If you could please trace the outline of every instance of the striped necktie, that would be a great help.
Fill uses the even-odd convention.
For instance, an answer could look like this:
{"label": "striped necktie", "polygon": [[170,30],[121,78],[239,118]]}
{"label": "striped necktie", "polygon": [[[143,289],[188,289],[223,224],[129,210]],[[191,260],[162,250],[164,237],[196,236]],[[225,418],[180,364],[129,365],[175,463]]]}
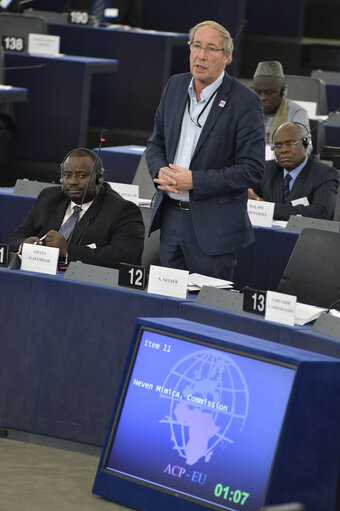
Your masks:
{"label": "striped necktie", "polygon": [[104,15],[104,11],[106,6],[106,0],[96,0],[93,7],[92,12],[92,13],[98,20],[100,23],[102,20]]}
{"label": "striped necktie", "polygon": [[285,203],[288,201],[288,197],[290,193],[290,189],[289,184],[292,178],[290,174],[288,172],[284,179],[283,199],[284,204]]}
{"label": "striped necktie", "polygon": [[74,206],[73,208],[73,212],[63,225],[60,227],[59,232],[63,235],[66,240],[68,240],[73,231],[75,226],[78,221],[79,214],[82,208],[79,206]]}

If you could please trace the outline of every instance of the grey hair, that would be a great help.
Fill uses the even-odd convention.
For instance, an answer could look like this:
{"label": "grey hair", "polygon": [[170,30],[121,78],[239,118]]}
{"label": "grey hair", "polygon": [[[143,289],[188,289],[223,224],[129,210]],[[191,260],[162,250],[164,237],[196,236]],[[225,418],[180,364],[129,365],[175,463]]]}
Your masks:
{"label": "grey hair", "polygon": [[229,59],[228,64],[230,64],[232,60],[232,55],[234,47],[232,38],[228,30],[220,24],[214,21],[208,20],[199,23],[190,29],[189,34],[189,43],[191,44],[194,40],[195,35],[198,29],[204,26],[209,26],[219,32],[223,38],[223,48],[225,52],[231,54]]}

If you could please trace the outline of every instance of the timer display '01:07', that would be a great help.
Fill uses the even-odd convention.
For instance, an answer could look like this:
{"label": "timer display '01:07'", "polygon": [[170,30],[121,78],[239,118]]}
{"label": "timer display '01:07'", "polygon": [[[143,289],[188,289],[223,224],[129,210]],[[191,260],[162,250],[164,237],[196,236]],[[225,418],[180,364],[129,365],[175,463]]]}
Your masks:
{"label": "timer display '01:07'", "polygon": [[235,490],[231,490],[229,486],[225,486],[225,487],[220,483],[219,483],[215,486],[214,495],[218,498],[220,498],[236,504],[243,506],[250,495],[249,493],[237,489]]}

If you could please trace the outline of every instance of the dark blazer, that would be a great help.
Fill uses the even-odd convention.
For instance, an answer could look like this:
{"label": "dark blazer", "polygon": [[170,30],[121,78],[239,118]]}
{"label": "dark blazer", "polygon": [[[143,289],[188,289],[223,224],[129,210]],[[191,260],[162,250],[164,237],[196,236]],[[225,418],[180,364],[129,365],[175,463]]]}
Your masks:
{"label": "dark blazer", "polygon": [[[140,264],[144,241],[144,226],[140,209],[135,204],[122,198],[119,194],[112,190],[108,184],[104,183],[101,187],[96,199],[75,227],[71,242],[68,247],[68,261],[81,261],[88,264],[117,268],[120,262],[124,262],[132,264]],[[43,237],[50,229],[59,230],[67,207],[70,201],[64,194],[60,187],[50,187],[43,190],[38,197],[22,225],[13,232],[8,241],[11,251],[17,251],[21,243],[30,236]],[[86,246],[95,243],[97,248],[93,249]]]}
{"label": "dark blazer", "polygon": [[[254,92],[237,80],[225,73],[223,81],[214,101],[197,144],[190,166],[192,173],[194,190],[190,191],[191,213],[196,237],[201,248],[208,256],[231,252],[246,246],[254,240],[253,233],[247,212],[247,189],[260,182],[264,171],[265,134],[261,101]],[[146,150],[146,158],[151,176],[155,178],[160,168],[173,163],[180,134],[184,110],[187,106],[188,86],[192,77],[190,73],[172,76],[164,90],[155,118],[155,125]],[[160,227],[160,215],[163,192],[158,191],[156,196],[150,232]]]}
{"label": "dark blazer", "polygon": [[[308,161],[296,179],[289,194],[287,203],[283,203],[283,169],[276,161],[272,160],[266,162],[266,169],[260,186],[254,188],[255,193],[266,201],[275,202],[274,213],[274,219],[281,220],[288,220],[291,215],[300,215],[308,217],[324,219],[333,219],[337,192],[339,181],[339,177],[336,169],[321,162],[316,156],[309,156]],[[310,206],[297,205],[292,207],[291,201],[297,199],[307,197]]]}

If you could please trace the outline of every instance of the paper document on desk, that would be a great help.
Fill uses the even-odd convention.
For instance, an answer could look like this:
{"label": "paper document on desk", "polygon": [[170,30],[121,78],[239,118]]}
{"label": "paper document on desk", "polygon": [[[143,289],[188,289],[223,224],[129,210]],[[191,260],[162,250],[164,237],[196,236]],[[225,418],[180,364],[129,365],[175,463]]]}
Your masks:
{"label": "paper document on desk", "polygon": [[297,302],[295,312],[295,319],[294,324],[302,326],[310,322],[315,320],[319,317],[321,313],[328,309],[301,303]]}
{"label": "paper document on desk", "polygon": [[147,207],[151,208],[152,206],[152,201],[151,199],[147,199],[139,198],[139,200],[138,205],[140,206]]}
{"label": "paper document on desk", "polygon": [[272,227],[283,228],[283,229],[286,228],[288,222],[287,221],[277,220],[273,220],[272,225]]}
{"label": "paper document on desk", "polygon": [[228,289],[233,287],[233,282],[204,275],[196,273],[193,273],[188,275],[188,290],[191,291],[200,290],[203,286],[207,286],[224,289]]}

